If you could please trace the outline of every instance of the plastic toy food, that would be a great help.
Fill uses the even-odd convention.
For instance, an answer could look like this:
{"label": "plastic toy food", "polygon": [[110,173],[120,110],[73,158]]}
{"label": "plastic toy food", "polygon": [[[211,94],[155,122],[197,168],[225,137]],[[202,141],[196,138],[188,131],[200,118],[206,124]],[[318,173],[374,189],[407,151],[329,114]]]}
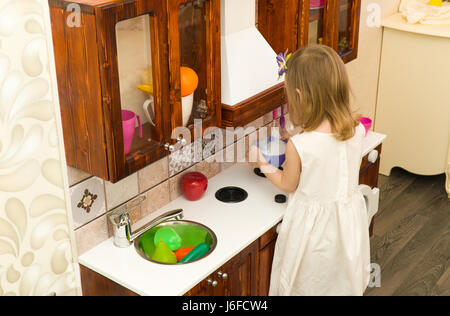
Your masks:
{"label": "plastic toy food", "polygon": [[155,250],[151,259],[158,262],[163,263],[171,264],[175,264],[177,263],[177,259],[175,255],[167,245],[167,244],[162,241],[160,242],[159,242]]}
{"label": "plastic toy food", "polygon": [[156,247],[162,240],[169,248],[169,249],[173,251],[179,249],[181,246],[181,242],[182,240],[180,236],[170,227],[161,227],[156,233],[154,239],[154,243]]}
{"label": "plastic toy food", "polygon": [[180,71],[181,75],[181,96],[184,97],[188,96],[194,93],[198,86],[199,80],[198,76],[194,70],[190,68],[186,67],[181,67]]}
{"label": "plastic toy food", "polygon": [[178,261],[180,261],[189,253],[195,248],[193,245],[192,247],[188,247],[179,249],[174,252],[174,253],[176,256]]}
{"label": "plastic toy food", "polygon": [[208,180],[206,176],[199,172],[193,172],[185,174],[182,178],[182,191],[185,198],[190,201],[196,201],[201,199],[206,191],[208,186]]}
{"label": "plastic toy food", "polygon": [[196,247],[183,258],[180,262],[181,263],[187,263],[201,258],[209,252],[210,248],[210,247],[208,244],[204,243],[201,244],[200,244]]}
{"label": "plastic toy food", "polygon": [[150,95],[153,95],[154,93],[154,89],[153,84],[141,84],[143,85],[139,85],[138,88],[141,91],[146,93]]}

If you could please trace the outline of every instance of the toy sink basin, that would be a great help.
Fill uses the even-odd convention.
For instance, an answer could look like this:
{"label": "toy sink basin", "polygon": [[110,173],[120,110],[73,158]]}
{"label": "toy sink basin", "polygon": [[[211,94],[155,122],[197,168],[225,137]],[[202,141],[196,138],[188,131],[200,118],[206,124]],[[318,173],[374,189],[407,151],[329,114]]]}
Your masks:
{"label": "toy sink basin", "polygon": [[[151,229],[135,240],[134,243],[135,248],[139,255],[146,260],[157,264],[168,265],[180,265],[192,263],[201,260],[211,254],[214,250],[217,244],[217,238],[214,232],[209,228],[199,223],[185,220],[178,221],[170,221],[159,225]],[[156,233],[160,228],[167,226],[171,227],[181,238],[181,248],[196,246],[202,243],[207,243],[210,247],[209,252],[199,259],[185,263],[168,264],[152,260],[151,258],[156,248],[154,244],[154,237]]]}

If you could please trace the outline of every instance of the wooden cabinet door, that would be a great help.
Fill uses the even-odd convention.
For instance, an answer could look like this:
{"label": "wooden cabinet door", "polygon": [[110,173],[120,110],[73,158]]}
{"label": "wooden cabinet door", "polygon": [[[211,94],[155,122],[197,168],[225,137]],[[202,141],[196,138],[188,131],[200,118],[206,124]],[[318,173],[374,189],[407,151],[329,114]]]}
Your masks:
{"label": "wooden cabinet door", "polygon": [[379,145],[375,150],[378,154],[378,159],[374,162],[370,162],[367,154],[363,159],[361,167],[360,172],[359,184],[363,184],[367,185],[372,188],[378,187],[378,181],[380,164],[382,145]]}
{"label": "wooden cabinet door", "polygon": [[57,0],[49,0],[51,23],[58,89],[64,140],[64,144],[67,164],[104,179],[109,179],[108,161],[109,153],[105,141],[106,133],[103,114],[101,81],[100,76],[100,65],[98,59],[97,38],[96,30],[97,26],[95,14],[83,6],[80,15],[80,27],[71,27],[67,21],[73,13],[67,9],[68,3]]}
{"label": "wooden cabinet door", "polygon": [[213,275],[210,275],[209,277],[202,281],[197,285],[185,294],[184,296],[213,296],[214,294],[214,289],[210,283],[207,281],[211,280]]}
{"label": "wooden cabinet door", "polygon": [[[300,47],[299,42],[301,28],[299,26],[300,19],[303,15],[301,13],[304,4],[298,0],[258,0],[257,15],[257,26],[259,30],[277,54],[281,52],[285,52],[287,48],[291,52],[295,52]],[[276,25],[277,27],[272,27]]]}
{"label": "wooden cabinet door", "polygon": [[259,241],[259,251],[258,258],[259,262],[258,267],[258,296],[268,296],[269,293],[271,276],[272,266],[276,243],[277,238],[276,227],[274,227],[262,236]]}
{"label": "wooden cabinet door", "polygon": [[258,28],[277,53],[283,52],[288,48],[292,53],[301,47],[310,44],[323,44],[331,47],[337,51],[346,63],[357,57],[361,0],[324,0],[323,3],[319,1],[303,0],[258,0]]}
{"label": "wooden cabinet door", "polygon": [[[102,95],[106,133],[106,144],[109,151],[109,162],[110,180],[114,182],[127,176],[146,166],[151,161],[155,161],[168,154],[163,145],[170,135],[170,126],[169,121],[170,111],[167,106],[169,89],[166,54],[166,8],[163,2],[154,0],[136,0],[95,7],[98,26],[97,31],[99,57],[101,68]],[[138,73],[145,71],[149,66],[153,84],[154,112],[154,126],[149,122],[143,126],[143,137],[139,138],[139,128],[135,132],[131,152],[125,156],[122,122],[122,110],[129,106],[122,98],[137,90],[137,84],[142,83]],[[138,26],[146,30],[142,42],[148,44],[140,50],[147,50],[149,60],[140,65],[131,65],[138,68],[136,70],[132,69],[124,75],[120,72],[125,68],[120,62],[134,61],[138,57],[129,56],[121,57],[122,49],[126,49],[126,45],[121,45],[119,24],[125,22],[133,23],[136,18],[144,18],[143,25]],[[132,75],[136,86],[129,87],[128,77]],[[137,103],[132,110],[137,113],[142,107],[142,103]],[[141,115],[141,119],[145,119],[146,115]],[[126,35],[123,40],[128,40]],[[138,43],[134,40],[133,45]]]}
{"label": "wooden cabinet door", "polygon": [[333,47],[345,62],[349,62],[357,57],[359,33],[361,0],[337,0],[336,2],[335,33],[333,37]]}
{"label": "wooden cabinet door", "polygon": [[258,240],[241,252],[228,263],[226,270],[230,270],[227,283],[227,287],[224,291],[225,295],[230,296],[256,296],[258,291],[257,290],[258,284],[257,280],[258,262],[257,258],[258,254]]}
{"label": "wooden cabinet door", "polygon": [[303,8],[302,13],[304,17],[300,19],[300,34],[303,34],[300,43],[300,47],[310,44],[322,44],[333,47],[335,29],[334,16],[335,0],[325,0],[322,5],[318,2],[313,6],[309,0],[300,0]]}
{"label": "wooden cabinet door", "polygon": [[[170,79],[170,102],[171,114],[170,121],[173,129],[179,127],[188,127],[192,133],[194,126],[194,120],[202,120],[203,129],[212,126],[219,126],[221,121],[221,39],[220,0],[167,0],[168,10],[168,24],[169,30],[168,34]],[[194,92],[192,109],[190,117],[183,113],[180,73],[180,67],[187,67],[195,71],[198,77],[198,86]]]}

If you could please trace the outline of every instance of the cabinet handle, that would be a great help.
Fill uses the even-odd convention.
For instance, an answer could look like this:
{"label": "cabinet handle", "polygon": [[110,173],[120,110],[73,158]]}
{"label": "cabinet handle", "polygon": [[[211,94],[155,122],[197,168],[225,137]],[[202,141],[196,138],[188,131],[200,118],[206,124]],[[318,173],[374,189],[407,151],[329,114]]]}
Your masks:
{"label": "cabinet handle", "polygon": [[228,278],[228,274],[227,273],[219,272],[218,271],[218,275],[221,279],[226,280]]}
{"label": "cabinet handle", "polygon": [[379,155],[378,151],[376,150],[374,150],[370,152],[368,156],[368,161],[373,164],[375,164],[377,162]]}
{"label": "cabinet handle", "polygon": [[[177,147],[168,143],[167,142],[164,146],[167,151],[174,152],[178,146]],[[180,145],[182,147],[186,145],[187,144],[187,140],[183,138],[179,137],[177,139],[177,145]]]}
{"label": "cabinet handle", "polygon": [[207,281],[208,285],[209,285],[213,287],[216,287],[218,284],[218,282],[214,280],[214,281],[210,279]]}
{"label": "cabinet handle", "polygon": [[174,152],[175,148],[175,146],[173,145],[171,145],[168,143],[164,145],[165,150],[167,151]]}
{"label": "cabinet handle", "polygon": [[181,146],[185,146],[187,143],[186,139],[180,137],[178,138],[177,139],[177,144],[180,144]]}

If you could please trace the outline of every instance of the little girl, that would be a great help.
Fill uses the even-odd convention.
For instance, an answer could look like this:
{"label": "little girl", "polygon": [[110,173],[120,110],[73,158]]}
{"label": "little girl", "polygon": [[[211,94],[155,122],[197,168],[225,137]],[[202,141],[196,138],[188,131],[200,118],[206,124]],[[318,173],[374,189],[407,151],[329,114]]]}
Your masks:
{"label": "little girl", "polygon": [[362,143],[365,133],[364,128],[353,115],[350,106],[350,93],[349,80],[343,63],[338,55],[330,48],[320,44],[299,49],[287,62],[286,88],[290,109],[289,118],[294,125],[301,128],[303,132],[291,137],[287,145],[284,172],[271,167],[260,154],[259,166],[275,186],[291,194],[276,246],[271,278],[270,295],[363,295],[369,280],[370,249],[368,217],[364,199],[358,188],[359,171],[362,158]]}

